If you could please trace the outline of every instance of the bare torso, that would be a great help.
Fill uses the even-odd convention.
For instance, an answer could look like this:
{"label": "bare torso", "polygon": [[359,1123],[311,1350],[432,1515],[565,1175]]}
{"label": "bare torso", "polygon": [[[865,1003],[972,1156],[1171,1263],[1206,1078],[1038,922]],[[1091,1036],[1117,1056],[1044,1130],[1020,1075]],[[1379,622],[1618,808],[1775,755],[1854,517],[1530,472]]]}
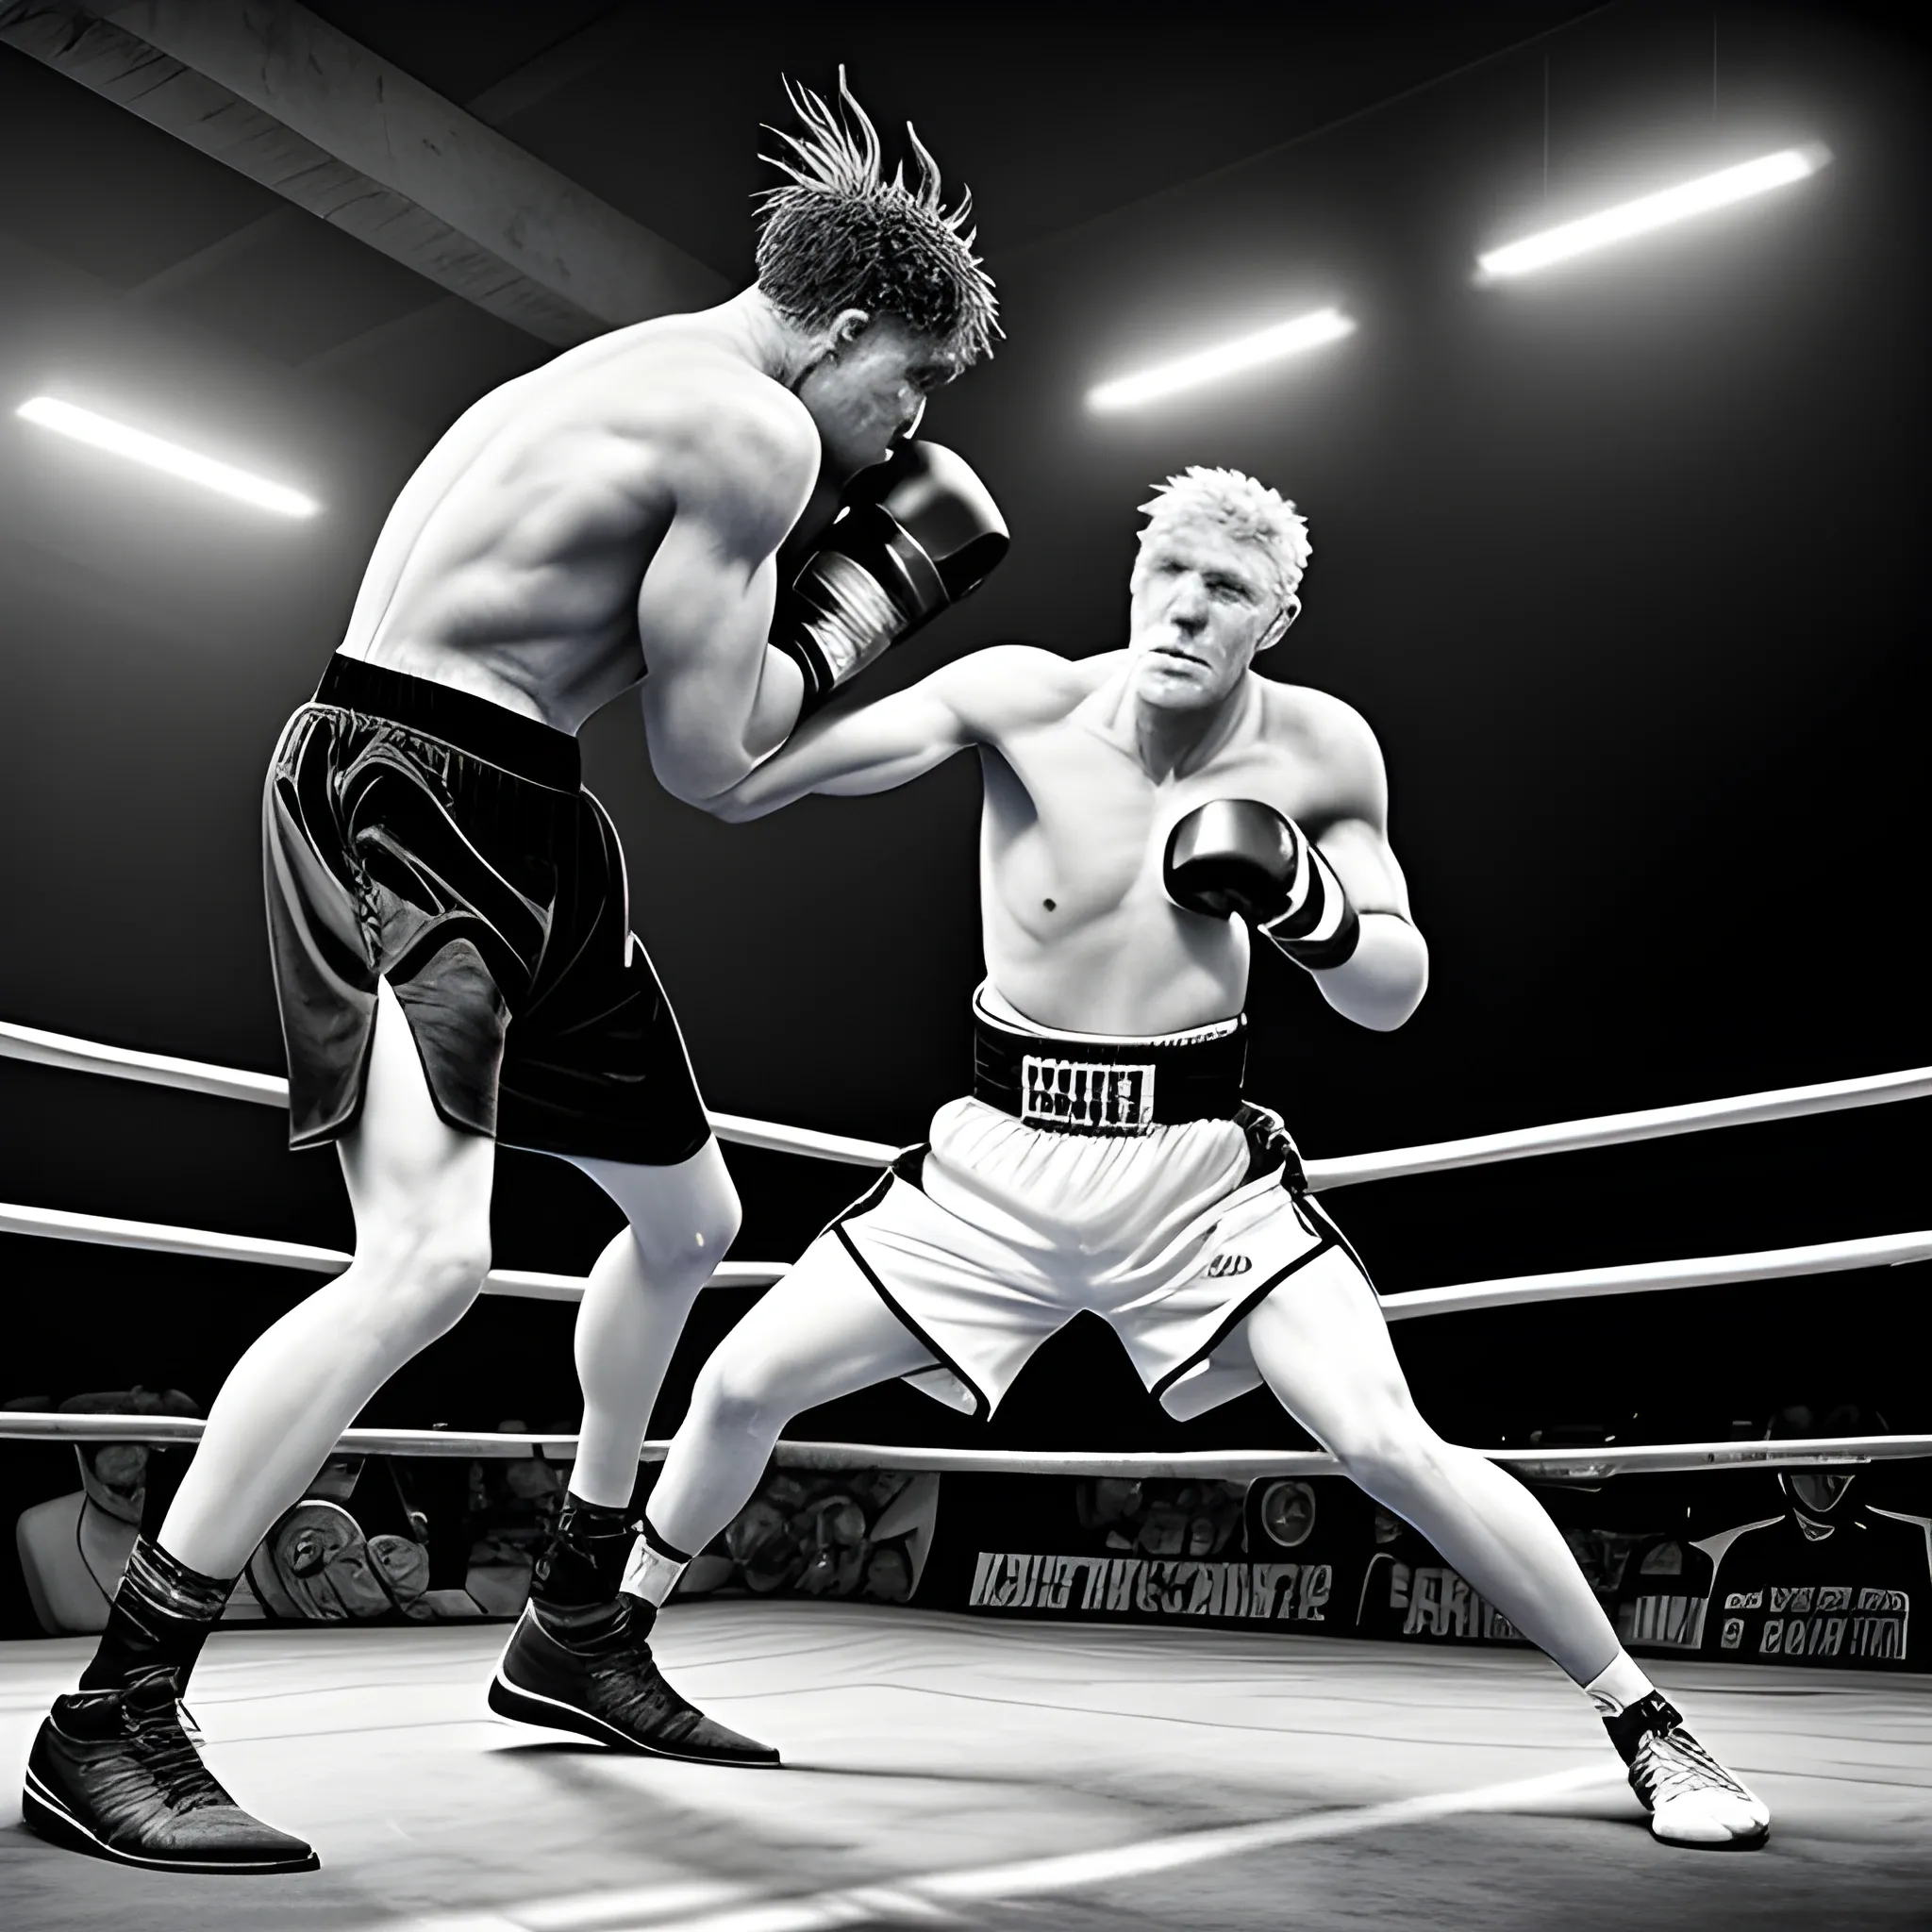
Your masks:
{"label": "bare torso", "polygon": [[701,316],[663,318],[609,334],[496,390],[474,406],[444,435],[401,492],[375,547],[341,650],[343,655],[464,690],[571,733],[602,706],[644,678],[647,661],[636,617],[641,582],[695,472],[714,493],[737,465],[769,469],[774,439],[799,470],[801,500],[817,474],[817,436],[802,405],[749,361],[726,328]]}
{"label": "bare torso", "polygon": [[1241,1011],[1249,972],[1250,936],[1241,921],[1206,919],[1174,906],[1161,883],[1167,836],[1179,818],[1214,798],[1251,797],[1272,804],[1317,838],[1344,809],[1328,753],[1341,719],[1355,715],[1323,693],[1248,676],[1229,718],[1171,776],[1153,776],[1137,752],[1125,686],[1125,652],[1069,662],[1029,651],[1023,678],[1037,691],[1001,691],[991,702],[1004,716],[987,734],[981,851],[982,919],[990,985],[1010,1008],[1043,1025],[1082,1032],[1150,1036],[1206,1024]]}

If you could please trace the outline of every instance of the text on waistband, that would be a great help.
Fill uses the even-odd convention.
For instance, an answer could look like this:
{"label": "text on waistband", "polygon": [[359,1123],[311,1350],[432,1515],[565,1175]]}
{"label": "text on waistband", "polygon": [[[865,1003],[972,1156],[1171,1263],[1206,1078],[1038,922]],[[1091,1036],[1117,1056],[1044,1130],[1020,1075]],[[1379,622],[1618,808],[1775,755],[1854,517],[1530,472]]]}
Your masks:
{"label": "text on waistband", "polygon": [[1135,1133],[1144,1131],[1154,1124],[1155,1066],[1151,1063],[1093,1063],[1024,1055],[1022,1060],[1022,1121],[1050,1126],[1104,1132]]}

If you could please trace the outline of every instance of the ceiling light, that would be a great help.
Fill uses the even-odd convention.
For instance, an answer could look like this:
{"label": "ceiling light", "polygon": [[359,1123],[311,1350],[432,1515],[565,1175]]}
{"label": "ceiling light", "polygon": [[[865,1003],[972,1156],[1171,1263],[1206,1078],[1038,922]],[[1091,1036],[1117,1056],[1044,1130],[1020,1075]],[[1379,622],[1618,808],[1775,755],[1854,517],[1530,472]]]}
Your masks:
{"label": "ceiling light", "polygon": [[1102,384],[1089,392],[1088,405],[1097,410],[1111,410],[1134,407],[1342,337],[1354,331],[1355,323],[1333,308],[1321,310],[1151,369]]}
{"label": "ceiling light", "polygon": [[25,420],[237,499],[288,516],[304,518],[317,514],[320,505],[298,492],[179,445],[50,396],[37,396],[21,405],[16,413]]}
{"label": "ceiling light", "polygon": [[1480,277],[1492,280],[1516,276],[1809,176],[1827,158],[1823,149],[1812,147],[1781,151],[1582,218],[1479,256]]}

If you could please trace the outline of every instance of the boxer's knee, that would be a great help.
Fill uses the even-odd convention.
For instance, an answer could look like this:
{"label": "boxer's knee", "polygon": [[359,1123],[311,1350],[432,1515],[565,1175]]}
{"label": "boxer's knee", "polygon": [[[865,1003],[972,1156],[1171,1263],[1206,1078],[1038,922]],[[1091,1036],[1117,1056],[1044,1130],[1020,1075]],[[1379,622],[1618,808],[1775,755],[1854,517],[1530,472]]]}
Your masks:
{"label": "boxer's knee", "polygon": [[357,1224],[355,1265],[332,1289],[341,1313],[392,1357],[404,1357],[447,1331],[473,1303],[491,1264],[490,1220],[496,1146],[488,1138],[448,1126],[434,1113],[405,1027],[389,1027],[388,1051],[415,1083],[413,1091],[392,1064],[385,1087],[373,1076],[361,1117],[341,1141],[340,1151]]}
{"label": "boxer's knee", "polygon": [[351,1317],[365,1333],[384,1335],[402,1349],[421,1348],[451,1329],[476,1299],[492,1262],[488,1218],[423,1215],[391,1215],[358,1239],[355,1269],[340,1286],[358,1305]]}
{"label": "boxer's knee", "polygon": [[1426,1495],[1446,1477],[1446,1444],[1420,1414],[1405,1391],[1387,1391],[1354,1406],[1344,1419],[1329,1426],[1329,1446],[1350,1477],[1370,1494],[1401,1513],[1404,1503]]}
{"label": "boxer's knee", "polygon": [[695,1245],[691,1252],[693,1261],[703,1261],[708,1267],[714,1266],[736,1242],[742,1226],[741,1202],[735,1189],[727,1186],[717,1197],[707,1202],[704,1213],[698,1216]]}
{"label": "boxer's knee", "polygon": [[581,1158],[574,1162],[593,1178],[624,1212],[627,1225],[606,1251],[648,1286],[662,1292],[695,1292],[724,1258],[738,1237],[741,1222],[741,1202],[715,1141],[709,1141],[687,1161],[666,1168],[624,1164]]}
{"label": "boxer's knee", "polygon": [[725,1347],[714,1354],[698,1375],[691,1401],[691,1417],[706,1430],[728,1437],[775,1438],[791,1417],[811,1404],[808,1391],[801,1391],[784,1365],[761,1352]]}
{"label": "boxer's knee", "polygon": [[628,1239],[645,1280],[670,1291],[696,1291],[723,1259],[738,1238],[741,1224],[741,1209],[737,1192],[727,1186],[723,1189],[708,1189],[678,1214],[658,1213],[631,1222],[619,1241]]}

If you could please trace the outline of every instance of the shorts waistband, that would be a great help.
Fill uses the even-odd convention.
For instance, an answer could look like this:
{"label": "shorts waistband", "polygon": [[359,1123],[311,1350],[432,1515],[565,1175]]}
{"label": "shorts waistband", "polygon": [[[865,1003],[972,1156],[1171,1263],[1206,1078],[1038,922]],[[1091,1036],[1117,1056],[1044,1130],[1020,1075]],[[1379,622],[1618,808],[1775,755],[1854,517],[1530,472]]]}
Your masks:
{"label": "shorts waistband", "polygon": [[576,738],[469,692],[340,655],[330,658],[313,702],[389,721],[440,741],[545,788],[574,792],[581,789],[581,755]]}
{"label": "shorts waistband", "polygon": [[1004,1024],[975,1000],[973,1097],[1044,1130],[1082,1135],[1141,1135],[1157,1126],[1209,1119],[1235,1119],[1241,1111],[1246,1048],[1246,1016],[1223,1028],[1200,1029],[1198,1034],[1141,1040],[1033,1032]]}

